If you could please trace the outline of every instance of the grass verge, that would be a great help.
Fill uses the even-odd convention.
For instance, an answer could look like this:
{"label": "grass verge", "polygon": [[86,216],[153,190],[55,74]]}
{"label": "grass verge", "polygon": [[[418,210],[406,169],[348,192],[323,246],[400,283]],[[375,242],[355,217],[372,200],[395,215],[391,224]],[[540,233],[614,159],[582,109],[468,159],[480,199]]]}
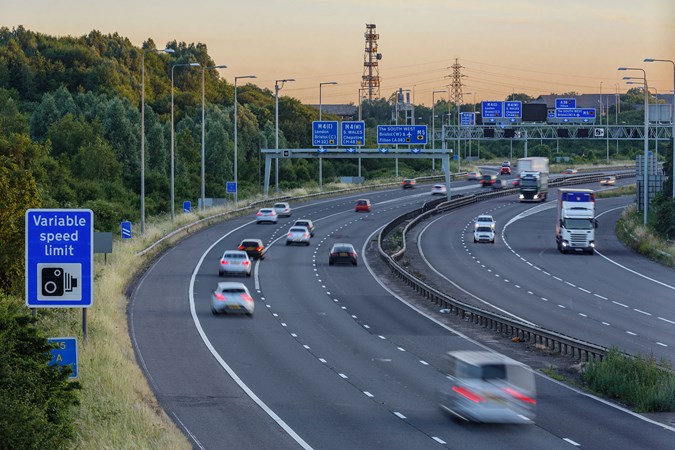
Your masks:
{"label": "grass verge", "polygon": [[634,203],[625,209],[617,223],[615,230],[617,237],[625,244],[637,252],[654,260],[668,267],[675,267],[675,243],[669,243],[657,236],[642,224],[644,222],[642,213],[638,211]]}

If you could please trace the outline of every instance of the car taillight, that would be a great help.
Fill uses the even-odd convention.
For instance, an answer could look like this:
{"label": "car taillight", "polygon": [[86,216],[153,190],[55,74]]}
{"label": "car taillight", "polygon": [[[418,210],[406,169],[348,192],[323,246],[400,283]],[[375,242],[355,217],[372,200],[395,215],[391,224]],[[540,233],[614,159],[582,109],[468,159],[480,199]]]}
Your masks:
{"label": "car taillight", "polygon": [[292,233],[288,233],[287,236],[288,237],[292,237]]}
{"label": "car taillight", "polygon": [[244,250],[245,246],[244,248],[244,245],[240,245],[238,248],[238,250]]}
{"label": "car taillight", "polygon": [[215,297],[220,301],[225,301],[225,296],[222,294],[218,293],[214,293]]}
{"label": "car taillight", "polygon": [[259,212],[255,215],[257,216],[261,216],[264,215],[260,212]]}
{"label": "car taillight", "polygon": [[350,256],[355,257],[356,257],[356,253],[350,252],[352,253],[349,253]]}
{"label": "car taillight", "polygon": [[263,249],[263,247],[257,247],[257,251],[261,252]]}
{"label": "car taillight", "polygon": [[309,234],[308,233],[304,233],[303,236],[304,237],[309,237]]}
{"label": "car taillight", "polygon": [[485,399],[479,395],[466,388],[458,386],[453,386],[452,390],[457,393],[466,398],[476,403],[480,403],[485,402]]}
{"label": "car taillight", "polygon": [[504,388],[503,390],[510,395],[519,400],[524,402],[525,403],[536,404],[536,400],[535,399],[525,395],[511,388]]}
{"label": "car taillight", "polygon": [[222,266],[223,265],[227,265],[228,263],[229,262],[223,259],[221,261]]}
{"label": "car taillight", "polygon": [[249,295],[247,294],[243,294],[242,297],[245,301],[252,302],[253,302],[253,298]]}
{"label": "car taillight", "polygon": [[248,261],[243,261],[242,265],[243,264],[244,265],[248,265],[251,263]]}

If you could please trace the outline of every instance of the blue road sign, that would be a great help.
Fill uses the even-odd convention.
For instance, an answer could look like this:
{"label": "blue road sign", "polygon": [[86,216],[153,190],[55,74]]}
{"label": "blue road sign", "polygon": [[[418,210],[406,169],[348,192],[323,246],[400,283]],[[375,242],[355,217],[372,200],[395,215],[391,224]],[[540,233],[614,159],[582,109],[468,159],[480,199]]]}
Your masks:
{"label": "blue road sign", "polygon": [[27,209],[25,219],[25,235],[26,265],[25,270],[26,292],[26,305],[31,308],[44,307],[91,307],[93,300],[93,259],[94,253],[93,212],[88,209]]}
{"label": "blue road sign", "polygon": [[423,145],[427,143],[427,125],[377,125],[377,139],[378,145],[383,144],[398,144]]}
{"label": "blue road sign", "polygon": [[555,108],[558,109],[563,109],[576,108],[576,99],[574,98],[557,98],[555,101]]}
{"label": "blue road sign", "polygon": [[503,117],[503,103],[505,102],[499,101],[482,101],[481,111],[483,120],[488,119],[495,118],[499,118]]}
{"label": "blue road sign", "polygon": [[348,148],[346,149],[345,149],[347,153],[356,153],[356,148]]}
{"label": "blue road sign", "polygon": [[459,160],[459,156],[458,154],[454,154],[453,157],[454,160]]}
{"label": "blue road sign", "polygon": [[183,204],[183,212],[186,213],[190,213],[191,211],[191,202],[189,201],[184,201]]}
{"label": "blue road sign", "polygon": [[59,337],[57,338],[47,338],[48,342],[57,344],[56,348],[50,350],[52,357],[51,361],[47,364],[50,366],[55,365],[59,367],[70,366],[72,370],[69,378],[73,379],[78,377],[77,339],[73,337]]}
{"label": "blue road sign", "polygon": [[361,146],[365,145],[365,121],[343,121],[341,124],[341,135],[340,146]]}
{"label": "blue road sign", "polygon": [[121,222],[121,238],[124,239],[128,239],[132,238],[132,225],[130,221],[125,221]]}
{"label": "blue road sign", "polygon": [[233,194],[237,192],[237,183],[232,181],[228,181],[227,183],[226,181],[226,193],[231,193]]}
{"label": "blue road sign", "polygon": [[505,101],[504,104],[504,118],[522,118],[522,101]]}
{"label": "blue road sign", "polygon": [[564,119],[566,118],[570,119],[574,118],[589,119],[595,119],[596,115],[596,110],[593,108],[565,108],[561,109],[556,109],[555,114],[556,118],[560,119]]}
{"label": "blue road sign", "polygon": [[460,122],[461,126],[471,126],[475,125],[475,114],[471,112],[462,112],[460,115]]}
{"label": "blue road sign", "polygon": [[338,146],[338,121],[312,121],[312,146],[317,146],[321,147],[326,146]]}
{"label": "blue road sign", "polygon": [[317,147],[317,152],[322,154],[323,153],[327,153],[328,149],[327,148],[319,147],[318,149]]}
{"label": "blue road sign", "polygon": [[411,153],[416,154],[422,153],[421,152],[422,148],[412,148],[410,149]]}
{"label": "blue road sign", "polygon": [[381,153],[388,153],[389,151],[389,149],[387,148],[378,148],[378,151]]}

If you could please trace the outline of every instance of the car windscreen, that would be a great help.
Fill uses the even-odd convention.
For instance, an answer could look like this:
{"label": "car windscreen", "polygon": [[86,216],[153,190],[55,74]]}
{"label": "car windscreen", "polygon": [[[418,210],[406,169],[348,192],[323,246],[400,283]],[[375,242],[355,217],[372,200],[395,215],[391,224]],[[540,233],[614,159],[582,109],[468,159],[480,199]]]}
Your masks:
{"label": "car windscreen", "polygon": [[256,247],[260,245],[262,245],[261,244],[255,241],[243,241],[241,245],[245,247]]}
{"label": "car windscreen", "polygon": [[295,223],[296,226],[300,226],[309,228],[309,223],[307,222],[303,222],[299,221]]}
{"label": "car windscreen", "polygon": [[226,288],[222,290],[222,293],[231,294],[244,294],[246,291],[244,289],[240,288]]}
{"label": "car windscreen", "polygon": [[306,229],[304,228],[297,227],[295,228],[291,228],[289,231],[289,232],[302,233],[306,232]]}
{"label": "car windscreen", "polygon": [[345,252],[349,253],[354,251],[353,248],[346,246],[342,246],[338,247],[334,247],[333,250],[334,253],[340,253]]}
{"label": "car windscreen", "polygon": [[271,209],[261,209],[260,212],[263,213],[270,213],[274,211]]}
{"label": "car windscreen", "polygon": [[282,203],[279,203],[274,205],[274,208],[278,208],[283,209],[287,207],[286,205]]}
{"label": "car windscreen", "polygon": [[564,220],[564,224],[563,224],[566,229],[583,229],[588,230],[593,229],[594,224],[592,219],[585,218],[583,219],[578,219],[568,218]]}
{"label": "car windscreen", "polygon": [[245,256],[243,254],[235,253],[225,253],[223,257],[223,258],[230,259],[244,259]]}
{"label": "car windscreen", "polygon": [[478,227],[476,231],[481,232],[490,232],[493,230],[489,227],[481,226],[479,227]]}

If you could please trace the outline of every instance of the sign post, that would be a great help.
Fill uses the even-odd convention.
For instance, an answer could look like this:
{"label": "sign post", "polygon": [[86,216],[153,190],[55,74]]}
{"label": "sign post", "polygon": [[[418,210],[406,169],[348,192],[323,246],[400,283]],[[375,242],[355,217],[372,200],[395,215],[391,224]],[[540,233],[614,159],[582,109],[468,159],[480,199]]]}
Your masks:
{"label": "sign post", "polygon": [[190,213],[191,211],[191,201],[184,201],[183,204],[183,213]]}
{"label": "sign post", "polygon": [[132,225],[130,221],[125,221],[121,222],[121,238],[124,239],[131,239],[132,237]]}

